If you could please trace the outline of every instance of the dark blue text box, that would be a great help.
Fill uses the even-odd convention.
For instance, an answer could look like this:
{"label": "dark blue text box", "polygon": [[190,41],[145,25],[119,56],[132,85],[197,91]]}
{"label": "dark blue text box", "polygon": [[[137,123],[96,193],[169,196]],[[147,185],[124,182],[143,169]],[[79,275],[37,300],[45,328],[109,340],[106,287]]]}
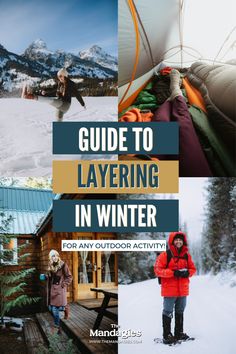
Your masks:
{"label": "dark blue text box", "polygon": [[[172,122],[129,123],[107,122],[53,122],[53,154],[127,154],[166,155],[177,155],[179,151],[179,138],[178,123]],[[115,128],[117,132],[122,128],[127,127],[127,132],[125,133],[126,141],[125,146],[127,147],[127,151],[120,151],[119,147],[115,150],[109,151],[107,148],[104,152],[103,148],[105,145],[105,138],[102,139],[101,148],[96,151],[90,150],[85,152],[80,149],[78,141],[79,139],[78,135],[79,129],[84,128],[90,129],[91,128]],[[142,148],[139,150],[136,149],[137,140],[133,131],[133,128],[151,128],[153,133],[153,145],[151,151],[147,151],[146,149]],[[143,147],[142,134],[140,134],[140,146]]]}
{"label": "dark blue text box", "polygon": [[[79,232],[83,231],[90,232],[141,232],[145,231],[150,232],[161,232],[178,231],[178,200],[53,200],[53,232]],[[103,208],[117,208],[117,206],[122,206],[126,212],[128,224],[124,226],[123,224],[117,225],[116,218],[116,212],[111,211],[107,226],[106,224],[101,225],[102,218],[98,214],[97,210]],[[81,208],[86,208],[90,209],[90,215],[91,225],[81,225],[81,218],[80,221],[80,226],[76,226],[76,209],[78,209],[81,216]],[[132,226],[131,209],[138,207],[143,206],[142,210],[144,217],[137,213],[134,213],[134,223]],[[146,215],[145,211],[149,208],[151,210],[153,217],[150,219],[151,214]],[[149,220],[156,222],[156,226],[153,222],[150,225],[140,226],[141,221],[146,224],[152,222]],[[156,216],[154,217],[153,210],[156,210]]]}

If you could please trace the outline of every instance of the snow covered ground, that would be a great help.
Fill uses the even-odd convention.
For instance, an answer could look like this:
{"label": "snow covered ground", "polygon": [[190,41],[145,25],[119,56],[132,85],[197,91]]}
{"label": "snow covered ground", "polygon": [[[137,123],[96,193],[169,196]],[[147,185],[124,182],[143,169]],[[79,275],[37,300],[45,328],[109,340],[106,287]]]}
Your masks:
{"label": "snow covered ground", "polygon": [[[236,287],[220,284],[219,278],[211,276],[196,276],[191,279],[190,294],[187,301],[187,306],[185,312],[185,326],[184,330],[191,336],[196,337],[195,341],[183,343],[175,347],[172,347],[161,344],[155,344],[153,340],[156,337],[162,337],[162,327],[161,323],[162,309],[162,298],[160,295],[160,287],[156,279],[129,285],[119,285],[119,320],[120,330],[142,330],[142,344],[119,344],[119,354],[166,354],[170,353],[181,354],[231,354],[235,353],[236,315]],[[128,341],[133,339],[129,337]]]}
{"label": "snow covered ground", "polygon": [[[116,158],[116,156],[102,155],[75,155],[71,156],[65,155],[52,155],[52,122],[55,121],[55,108],[46,103],[42,103],[34,100],[28,100],[17,98],[9,98],[5,99],[0,99],[0,140],[1,144],[0,153],[0,176],[19,177],[33,176],[40,177],[51,176],[52,162],[53,159],[107,159]],[[70,110],[64,115],[64,121],[117,121],[117,97],[84,97],[84,99],[87,109],[83,109],[76,99],[72,99],[72,104]]]}

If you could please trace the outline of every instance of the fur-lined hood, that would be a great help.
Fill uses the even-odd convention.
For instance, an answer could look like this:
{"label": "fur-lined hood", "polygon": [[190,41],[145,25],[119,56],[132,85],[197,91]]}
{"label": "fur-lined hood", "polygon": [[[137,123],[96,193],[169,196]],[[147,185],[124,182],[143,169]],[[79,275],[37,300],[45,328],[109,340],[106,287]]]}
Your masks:
{"label": "fur-lined hood", "polygon": [[55,264],[49,260],[48,271],[53,272],[51,273],[55,273],[63,267],[64,263],[60,258],[59,258],[58,262]]}

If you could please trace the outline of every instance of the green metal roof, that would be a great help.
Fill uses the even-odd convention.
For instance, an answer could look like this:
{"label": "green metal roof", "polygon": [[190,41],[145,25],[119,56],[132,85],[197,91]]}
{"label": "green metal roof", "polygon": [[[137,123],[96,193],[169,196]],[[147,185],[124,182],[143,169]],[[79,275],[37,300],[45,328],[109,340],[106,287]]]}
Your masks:
{"label": "green metal roof", "polygon": [[40,222],[45,216],[52,205],[53,195],[52,191],[48,190],[32,189],[28,188],[8,187],[0,187],[0,211],[3,211],[6,217],[11,215],[13,219],[7,232],[7,233],[18,234],[30,234],[35,233],[36,229]]}
{"label": "green metal roof", "polygon": [[22,210],[35,211],[47,211],[52,203],[53,195],[52,191],[48,190],[34,189],[29,188],[7,187],[0,187],[0,208],[3,208],[7,210],[19,210],[24,211]]}

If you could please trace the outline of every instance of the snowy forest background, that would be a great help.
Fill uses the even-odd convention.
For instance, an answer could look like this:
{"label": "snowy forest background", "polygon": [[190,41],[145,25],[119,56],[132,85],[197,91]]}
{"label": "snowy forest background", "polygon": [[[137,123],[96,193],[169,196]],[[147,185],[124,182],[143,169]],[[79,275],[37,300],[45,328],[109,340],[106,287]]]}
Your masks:
{"label": "snowy forest background", "polygon": [[[203,226],[200,237],[196,240],[192,240],[189,230],[190,222],[184,219],[184,215],[181,215],[180,226],[180,230],[187,233],[190,252],[192,255],[199,274],[212,273],[214,276],[220,273],[231,282],[231,286],[236,286],[236,282],[230,274],[236,274],[236,178],[209,178],[205,184],[204,191],[206,203],[202,211],[204,216]],[[153,267],[156,257],[156,252],[124,252],[119,255],[119,284],[129,284],[153,278],[155,278]],[[125,234],[120,234],[118,238],[125,239],[163,239],[168,240],[169,233],[127,233]],[[152,198],[157,199],[158,195],[130,195],[120,195],[119,198],[125,199],[129,198],[142,199]],[[190,194],[189,199],[189,208],[194,208],[194,202]]]}

